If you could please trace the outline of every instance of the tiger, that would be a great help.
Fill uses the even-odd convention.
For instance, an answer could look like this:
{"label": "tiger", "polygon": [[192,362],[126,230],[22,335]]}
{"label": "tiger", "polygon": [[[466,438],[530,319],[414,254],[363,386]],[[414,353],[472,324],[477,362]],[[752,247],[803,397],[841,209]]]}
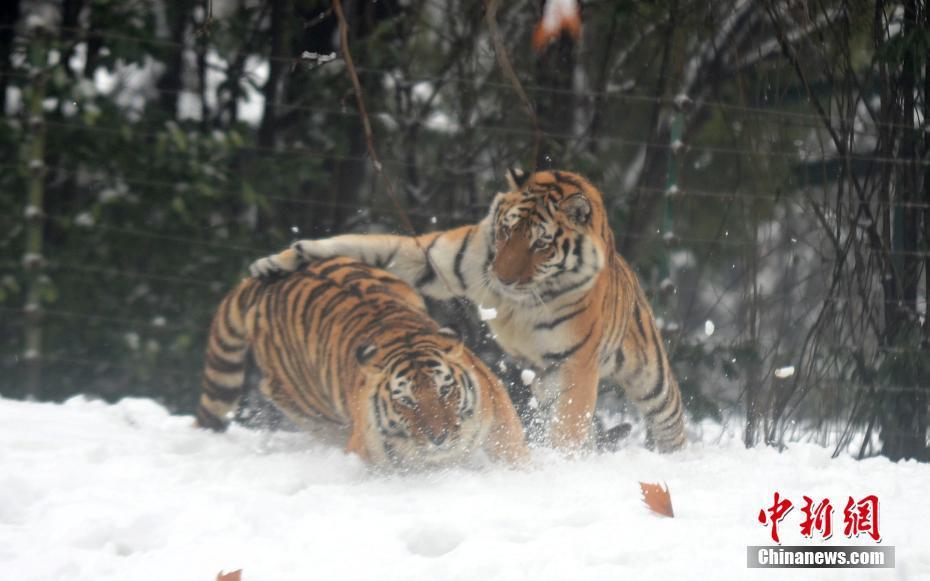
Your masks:
{"label": "tiger", "polygon": [[291,275],[273,281],[247,277],[223,298],[214,317],[207,341],[201,393],[196,411],[196,426],[224,432],[243,395],[249,352],[262,375],[259,391],[298,426],[312,431],[323,421],[342,426],[346,451],[375,466],[437,466],[463,461],[475,450],[484,449],[491,458],[522,466],[529,458],[523,430],[504,385],[449,329],[442,328],[428,315],[422,297],[395,275],[348,258],[338,257],[314,261]]}
{"label": "tiger", "polygon": [[685,444],[682,396],[651,308],[635,273],[616,249],[613,234],[607,219],[601,192],[580,174],[554,170],[531,173],[511,169],[507,176],[509,190],[495,195],[486,216],[479,223],[413,237],[394,235],[341,235],[324,239],[297,241],[284,251],[252,262],[251,273],[260,277],[290,271],[313,258],[345,255],[393,272],[425,296],[434,299],[464,298],[497,315],[487,322],[495,339],[506,353],[539,369],[531,388],[548,430],[543,441],[570,452],[587,448],[593,443],[592,430],[600,380],[612,380],[636,406],[647,424],[647,444],[663,453],[677,450]]}

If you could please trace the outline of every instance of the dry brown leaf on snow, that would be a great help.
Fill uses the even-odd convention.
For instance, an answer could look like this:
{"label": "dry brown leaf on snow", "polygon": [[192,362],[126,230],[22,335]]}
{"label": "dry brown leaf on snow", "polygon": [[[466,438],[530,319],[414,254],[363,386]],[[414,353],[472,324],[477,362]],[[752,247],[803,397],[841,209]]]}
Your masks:
{"label": "dry brown leaf on snow", "polygon": [[241,581],[241,577],[242,569],[226,573],[220,571],[217,575],[216,581]]}
{"label": "dry brown leaf on snow", "polygon": [[559,38],[563,31],[576,40],[580,37],[581,26],[580,9],[577,0],[547,0],[543,12],[542,18],[535,28],[532,41],[533,47],[537,52],[541,52],[551,42]]}
{"label": "dry brown leaf on snow", "polygon": [[649,509],[657,514],[669,517],[674,517],[674,513],[671,499],[667,484],[664,489],[657,483],[646,483],[640,482],[644,502]]}

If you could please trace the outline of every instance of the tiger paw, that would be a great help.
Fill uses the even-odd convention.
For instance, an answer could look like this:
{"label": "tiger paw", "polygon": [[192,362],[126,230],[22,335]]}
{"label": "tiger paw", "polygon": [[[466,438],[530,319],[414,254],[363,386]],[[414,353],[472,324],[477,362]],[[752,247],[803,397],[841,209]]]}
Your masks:
{"label": "tiger paw", "polygon": [[293,268],[287,268],[287,265],[281,264],[277,255],[262,258],[255,261],[250,265],[249,270],[251,276],[257,278],[270,278],[278,276],[294,270]]}

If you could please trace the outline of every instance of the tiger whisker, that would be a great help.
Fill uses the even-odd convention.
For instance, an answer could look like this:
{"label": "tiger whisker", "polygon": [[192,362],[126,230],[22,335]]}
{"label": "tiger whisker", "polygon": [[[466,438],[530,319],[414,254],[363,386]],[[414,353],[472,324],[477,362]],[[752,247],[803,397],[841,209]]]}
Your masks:
{"label": "tiger whisker", "polygon": [[533,288],[531,292],[534,297],[539,303],[547,312],[547,313],[551,314],[552,312],[549,306],[542,298],[537,289]]}

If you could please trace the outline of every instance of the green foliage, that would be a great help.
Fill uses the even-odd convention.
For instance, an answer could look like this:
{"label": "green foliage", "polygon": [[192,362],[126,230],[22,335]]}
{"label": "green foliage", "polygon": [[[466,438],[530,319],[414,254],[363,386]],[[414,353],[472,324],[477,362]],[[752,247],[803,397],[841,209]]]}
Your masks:
{"label": "green foliage", "polygon": [[[532,160],[534,124],[491,50],[481,2],[347,2],[352,48],[381,158],[415,227],[421,231],[479,220],[510,165],[560,167],[582,172],[603,190],[617,244],[641,278],[660,318],[675,324],[673,362],[691,416],[710,419],[743,406],[740,394],[758,381],[769,387],[775,362],[804,360],[825,376],[880,385],[925,384],[930,371],[920,353],[891,359],[875,355],[866,333],[850,354],[850,328],[826,323],[816,341],[805,343],[833,263],[832,231],[812,217],[810,199],[825,201],[849,175],[871,185],[878,166],[866,154],[847,167],[832,151],[811,99],[817,98],[833,116],[872,100],[882,87],[870,68],[878,61],[894,71],[910,56],[920,83],[930,37],[921,27],[873,46],[871,7],[809,32],[822,6],[799,7],[793,37],[804,50],[805,83],[779,49],[742,66],[778,43],[763,4],[624,0],[583,3],[584,38],[579,45],[559,41],[538,55],[529,43],[541,6],[527,0],[501,3],[498,18],[511,61],[546,134],[539,159]],[[75,30],[58,30],[43,40],[20,25],[7,61],[8,114],[0,124],[0,253],[0,396],[23,397],[23,305],[28,282],[23,270],[25,193],[30,170],[24,159],[31,132],[21,101],[45,75],[45,270],[39,285],[44,308],[43,398],[60,399],[83,392],[115,399],[129,395],[156,396],[178,410],[190,410],[198,387],[204,339],[216,304],[253,259],[280,248],[298,235],[311,237],[350,231],[405,231],[379,177],[372,171],[350,80],[340,59],[317,66],[301,61],[302,52],[337,52],[335,20],[325,0],[294,0],[279,27],[272,23],[275,2],[235,3],[218,9],[208,27],[199,4],[92,0],[84,6]],[[693,101],[682,122],[684,147],[673,154],[669,124],[680,91]],[[480,330],[470,313],[445,305],[435,313]],[[835,394],[822,390],[811,396],[822,409],[843,410]],[[493,342],[477,333],[473,344],[493,362],[501,357]],[[700,333],[708,317],[721,322],[713,338]],[[674,166],[682,196],[671,195],[668,168]],[[756,10],[731,28],[726,20],[739,10]],[[170,24],[177,10],[187,10],[182,31]],[[911,335],[896,343],[917,351],[920,338]],[[853,295],[868,273],[837,295]],[[830,209],[851,197],[847,187]],[[274,107],[263,101],[275,92]]]}

